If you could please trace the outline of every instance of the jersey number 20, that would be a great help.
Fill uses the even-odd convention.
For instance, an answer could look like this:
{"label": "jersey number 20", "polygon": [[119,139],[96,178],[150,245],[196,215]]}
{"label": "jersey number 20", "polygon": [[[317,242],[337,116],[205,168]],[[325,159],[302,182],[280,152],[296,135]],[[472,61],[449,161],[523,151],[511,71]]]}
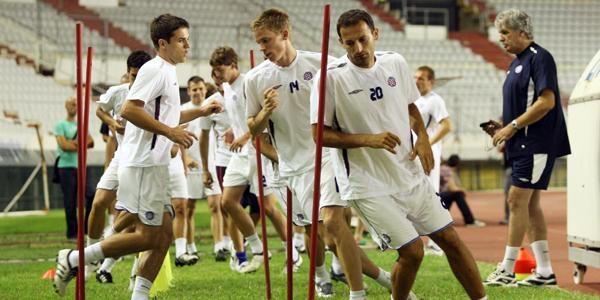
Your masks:
{"label": "jersey number 20", "polygon": [[370,97],[371,101],[375,101],[379,100],[383,98],[383,92],[381,87],[376,87],[374,88],[370,88]]}

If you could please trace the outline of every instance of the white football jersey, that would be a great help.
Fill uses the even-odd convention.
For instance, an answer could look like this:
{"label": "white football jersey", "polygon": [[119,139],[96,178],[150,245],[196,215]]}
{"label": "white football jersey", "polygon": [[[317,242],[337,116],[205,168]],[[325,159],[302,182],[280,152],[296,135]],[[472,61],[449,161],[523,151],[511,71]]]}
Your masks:
{"label": "white football jersey", "polygon": [[[409,157],[412,147],[408,105],[416,100],[419,96],[411,70],[402,56],[393,52],[377,52],[375,65],[368,69],[354,66],[346,56],[328,65],[327,76],[327,87],[324,118],[324,125],[345,133],[355,134],[391,132],[400,138],[401,144],[395,148],[396,155],[382,149],[365,148],[333,149],[333,163],[342,199],[351,200],[394,194],[406,193],[423,179],[424,173]],[[318,99],[319,73],[313,85],[311,97],[311,123],[317,123],[318,113]]]}
{"label": "white football jersey", "polygon": [[[114,119],[118,121],[120,124],[125,125],[126,121],[120,116],[120,112],[123,104],[129,91],[129,83],[122,84],[110,87],[105,93],[99,96],[99,100],[96,102],[100,108],[102,110],[112,115]],[[117,133],[115,137],[118,145],[122,143],[123,138],[122,134]],[[116,153],[115,151],[114,157],[117,157],[120,148],[118,147]]]}
{"label": "white football jersey", "polygon": [[[266,60],[249,72],[245,78],[245,94],[247,102],[247,117],[256,116],[262,108],[264,100],[263,93],[269,88],[275,87],[279,94],[279,106],[271,113],[268,129],[279,157],[279,171],[281,176],[293,176],[313,169],[315,161],[315,145],[310,124],[310,96],[313,79],[320,67],[321,53],[297,51],[297,55],[293,62],[288,67],[281,67],[270,61]],[[328,153],[322,157],[328,160]],[[330,57],[330,62],[336,58]]]}
{"label": "white football jersey", "polygon": [[[225,111],[198,118],[200,130],[210,130],[209,159],[211,161],[211,151],[214,151],[214,165],[217,166],[226,167],[230,161],[232,153],[229,149],[229,145],[225,144],[224,136],[225,132],[231,127],[227,111]],[[219,102],[225,108],[225,99],[220,93],[216,92],[214,94],[204,100],[203,104],[215,101]]]}
{"label": "white football jersey", "polygon": [[[449,116],[444,100],[436,93],[431,91],[424,96],[419,97],[415,102],[415,104],[419,110],[429,137],[432,137],[438,130],[440,126],[438,123]],[[430,174],[430,180],[435,189],[439,191],[439,169],[441,164],[442,142],[440,141],[432,145],[431,145],[434,161],[434,170]],[[413,131],[413,141],[416,142],[416,135]]]}
{"label": "white football jersey", "polygon": [[[223,95],[225,99],[225,109],[227,113],[236,139],[246,134],[249,130],[246,120],[246,100],[243,93],[244,74],[240,74],[232,84],[227,83],[223,83]],[[248,155],[253,147],[249,145],[253,142],[249,140],[237,154],[242,155]]]}
{"label": "white football jersey", "polygon": [[[126,100],[140,100],[145,103],[144,108],[149,115],[169,127],[179,126],[180,114],[180,102],[179,85],[177,79],[175,66],[164,60],[159,55],[141,67],[134,83],[131,87]],[[162,165],[167,166],[170,160],[170,149],[173,143],[166,137],[138,128],[129,121],[126,126],[120,157],[120,166],[146,167]]]}

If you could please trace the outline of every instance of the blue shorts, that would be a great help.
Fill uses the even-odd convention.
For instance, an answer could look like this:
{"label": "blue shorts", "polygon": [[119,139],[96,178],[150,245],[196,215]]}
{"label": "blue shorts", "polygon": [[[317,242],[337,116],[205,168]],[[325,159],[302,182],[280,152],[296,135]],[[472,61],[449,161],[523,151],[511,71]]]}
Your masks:
{"label": "blue shorts", "polygon": [[260,208],[258,198],[256,195],[250,192],[250,186],[248,186],[245,190],[241,200],[240,203],[244,209],[248,207],[249,205],[250,209],[250,214],[259,214],[260,212]]}
{"label": "blue shorts", "polygon": [[510,160],[512,168],[512,175],[511,177],[512,185],[517,187],[529,189],[543,190],[547,189],[554,164],[555,158],[547,154],[534,154],[532,155],[528,155],[516,157]]}

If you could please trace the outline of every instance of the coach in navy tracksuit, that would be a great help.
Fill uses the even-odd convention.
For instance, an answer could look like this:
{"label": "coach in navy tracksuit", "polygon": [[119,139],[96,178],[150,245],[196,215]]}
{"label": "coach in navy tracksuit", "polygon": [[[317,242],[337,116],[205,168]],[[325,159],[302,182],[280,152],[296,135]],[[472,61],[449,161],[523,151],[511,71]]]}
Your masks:
{"label": "coach in navy tracksuit", "polygon": [[[485,283],[492,286],[519,285],[533,286],[556,285],[556,279],[552,269],[549,255],[546,224],[540,203],[540,190],[547,189],[555,159],[571,152],[560,99],[557,76],[556,65],[551,54],[533,41],[531,21],[527,14],[514,8],[500,13],[497,17],[495,23],[500,35],[500,42],[508,52],[516,55],[507,72],[507,76],[503,86],[503,124],[493,123],[483,129],[493,136],[494,145],[505,142],[505,150],[513,172],[508,198],[510,210],[508,240],[503,261],[493,273],[489,275]],[[535,272],[530,276],[520,281],[515,280],[513,268],[526,231],[530,234],[531,245],[537,264]]]}

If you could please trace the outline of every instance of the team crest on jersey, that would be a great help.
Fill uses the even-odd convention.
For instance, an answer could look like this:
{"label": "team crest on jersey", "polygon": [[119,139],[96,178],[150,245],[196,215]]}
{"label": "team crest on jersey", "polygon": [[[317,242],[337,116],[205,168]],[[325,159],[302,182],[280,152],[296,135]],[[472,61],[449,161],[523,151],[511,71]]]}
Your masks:
{"label": "team crest on jersey", "polygon": [[148,220],[153,220],[154,218],[154,213],[150,211],[146,211],[148,212],[145,212],[145,218]]}
{"label": "team crest on jersey", "polygon": [[304,73],[303,78],[304,80],[308,81],[312,79],[313,78],[313,74],[309,71],[308,71]]}
{"label": "team crest on jersey", "polygon": [[394,77],[392,76],[390,76],[387,80],[388,85],[391,87],[395,87],[396,85],[396,81]]}

